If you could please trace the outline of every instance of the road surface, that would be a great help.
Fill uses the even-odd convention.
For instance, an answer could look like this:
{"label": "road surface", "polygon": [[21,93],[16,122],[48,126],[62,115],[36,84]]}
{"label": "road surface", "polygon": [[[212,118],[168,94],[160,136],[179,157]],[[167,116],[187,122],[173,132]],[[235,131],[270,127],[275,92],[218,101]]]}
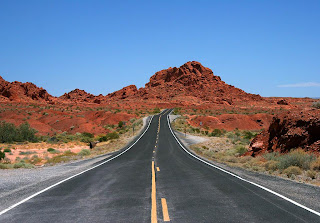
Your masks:
{"label": "road surface", "polygon": [[140,139],[130,146],[109,158],[99,163],[91,169],[56,185],[22,202],[13,208],[0,212],[0,222],[23,222],[27,223],[44,222],[181,222],[314,222],[320,222],[319,216],[284,199],[254,185],[206,164],[187,153],[180,145],[170,129],[167,117],[170,110],[166,110],[162,114],[154,116],[146,130],[142,135]]}

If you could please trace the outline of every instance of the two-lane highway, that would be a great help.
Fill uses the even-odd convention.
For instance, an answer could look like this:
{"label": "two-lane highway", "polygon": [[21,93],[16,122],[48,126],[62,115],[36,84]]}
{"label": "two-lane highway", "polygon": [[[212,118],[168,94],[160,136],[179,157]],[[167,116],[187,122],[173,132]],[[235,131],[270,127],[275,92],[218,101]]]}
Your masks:
{"label": "two-lane highway", "polygon": [[36,195],[15,207],[2,213],[0,217],[0,222],[165,222],[169,221],[176,222],[320,222],[319,216],[280,197],[218,169],[208,165],[187,153],[179,144],[172,132],[167,117],[170,110],[166,110],[160,115],[154,116],[148,127],[139,140],[92,169],[73,177],[50,188]]}

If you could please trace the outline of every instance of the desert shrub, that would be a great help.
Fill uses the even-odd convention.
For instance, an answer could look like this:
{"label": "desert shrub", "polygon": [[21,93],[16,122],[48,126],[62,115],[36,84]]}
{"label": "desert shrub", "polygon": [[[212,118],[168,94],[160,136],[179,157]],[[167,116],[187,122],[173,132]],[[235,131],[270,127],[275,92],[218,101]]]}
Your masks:
{"label": "desert shrub", "polygon": [[55,156],[51,158],[47,159],[46,163],[51,164],[59,163],[64,162],[66,162],[70,160],[69,157],[64,156],[60,155],[59,156]]}
{"label": "desert shrub", "polygon": [[108,137],[105,135],[106,136],[101,136],[98,140],[99,142],[103,142],[108,141]]}
{"label": "desert shrub", "polygon": [[311,163],[316,159],[316,155],[307,153],[301,149],[297,149],[286,154],[280,156],[276,159],[279,161],[278,168],[284,170],[282,169],[286,169],[291,166],[296,166],[306,170],[310,168]]}
{"label": "desert shrub", "polygon": [[78,155],[76,153],[72,152],[69,150],[66,151],[62,154],[65,156],[73,156]]}
{"label": "desert shrub", "polygon": [[82,137],[80,140],[81,142],[88,143],[92,142],[93,138],[87,137]]}
{"label": "desert shrub", "polygon": [[246,139],[250,140],[256,136],[258,134],[250,131],[244,131],[243,134],[243,138]]}
{"label": "desert shrub", "polygon": [[108,140],[114,139],[118,139],[119,138],[119,134],[116,132],[111,132],[113,133],[109,133],[105,136],[107,136]]}
{"label": "desert shrub", "polygon": [[9,158],[5,157],[1,162],[4,164],[10,164],[11,162],[11,160]]}
{"label": "desert shrub", "polygon": [[244,157],[240,157],[238,158],[239,162],[240,163],[244,163],[248,162],[253,159],[255,159],[251,156],[242,156]]}
{"label": "desert shrub", "polygon": [[122,128],[124,126],[124,122],[123,121],[119,121],[118,126],[118,128]]}
{"label": "desert shrub", "polygon": [[5,157],[5,152],[2,152],[0,149],[0,160],[3,160]]}
{"label": "desert shrub", "polygon": [[35,134],[36,134],[36,130],[31,128],[29,124],[26,122],[17,127],[16,128],[14,124],[2,121],[1,123],[0,121],[0,142],[5,143],[20,142],[27,141],[32,142],[36,142],[39,140],[38,139]]}
{"label": "desert shrub", "polygon": [[111,132],[113,133],[109,133],[103,136],[99,136],[101,137],[98,139],[100,142],[103,142],[114,139],[118,139],[119,138],[119,134],[116,132]]}
{"label": "desert shrub", "polygon": [[83,156],[87,156],[91,154],[90,150],[88,149],[82,149],[78,154],[78,155]]}
{"label": "desert shrub", "polygon": [[310,169],[318,171],[320,171],[320,157],[319,157],[311,163],[310,168]]}
{"label": "desert shrub", "polygon": [[317,172],[313,170],[308,170],[306,173],[306,175],[312,179],[315,179],[317,175]]}
{"label": "desert shrub", "polygon": [[2,151],[5,153],[10,153],[11,151],[11,149],[7,148],[6,148]]}
{"label": "desert shrub", "polygon": [[81,134],[82,137],[94,138],[94,135],[92,133],[86,132],[84,132],[82,133]]}
{"label": "desert shrub", "polygon": [[241,145],[236,145],[234,149],[235,149],[235,153],[239,155],[240,156],[241,156],[247,152],[248,151],[247,148]]}
{"label": "desert shrub", "polygon": [[265,165],[265,169],[269,171],[276,171],[278,168],[278,161],[272,160],[270,160],[266,162]]}
{"label": "desert shrub", "polygon": [[13,168],[29,168],[29,169],[34,167],[32,164],[28,163],[27,163],[22,160],[23,161],[18,162],[20,163],[15,163],[13,166]]}
{"label": "desert shrub", "polygon": [[313,102],[312,107],[319,109],[320,109],[320,100],[316,102]]}
{"label": "desert shrub", "polygon": [[31,160],[30,158],[28,162],[32,164],[35,164],[40,163],[43,159],[36,155],[35,155],[31,157]]}
{"label": "desert shrub", "polygon": [[284,170],[283,173],[287,175],[288,177],[292,177],[293,175],[296,176],[301,174],[302,172],[302,170],[297,166],[290,166]]}
{"label": "desert shrub", "polygon": [[47,149],[48,152],[52,154],[56,154],[60,153],[60,151],[52,148]]}
{"label": "desert shrub", "polygon": [[34,154],[37,152],[31,151],[22,151],[18,153],[20,154],[18,155],[29,155]]}
{"label": "desert shrub", "polygon": [[56,150],[52,148],[48,148],[47,151],[48,152],[52,152]]}
{"label": "desert shrub", "polygon": [[273,152],[269,153],[266,153],[262,155],[264,159],[265,158],[267,160],[271,160],[275,161],[279,159],[278,158],[280,154],[279,152]]}
{"label": "desert shrub", "polygon": [[211,134],[211,136],[218,137],[222,136],[223,134],[223,132],[219,129],[214,129]]}

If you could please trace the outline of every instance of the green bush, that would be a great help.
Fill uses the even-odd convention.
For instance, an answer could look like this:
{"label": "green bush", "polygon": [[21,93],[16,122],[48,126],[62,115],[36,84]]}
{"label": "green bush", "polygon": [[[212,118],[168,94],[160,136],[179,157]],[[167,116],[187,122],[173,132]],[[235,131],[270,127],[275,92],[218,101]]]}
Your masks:
{"label": "green bush", "polygon": [[122,128],[124,126],[124,122],[123,121],[119,121],[118,126],[120,128]]}
{"label": "green bush", "polygon": [[52,148],[48,148],[47,151],[48,152],[52,152],[56,150]]}
{"label": "green bush", "polygon": [[287,168],[283,171],[288,177],[289,177],[300,175],[302,172],[302,170],[297,166],[291,166]]}
{"label": "green bush", "polygon": [[109,133],[105,136],[107,136],[108,140],[114,139],[118,139],[119,138],[119,134],[116,132],[111,132],[113,133]]}
{"label": "green bush", "polygon": [[5,157],[5,152],[2,152],[0,149],[0,160],[4,159]]}
{"label": "green bush", "polygon": [[83,156],[87,156],[91,154],[90,150],[88,149],[82,149],[78,154],[78,155]]}
{"label": "green bush", "polygon": [[5,148],[3,152],[6,153],[10,153],[11,151],[11,149],[7,148],[6,149]]}
{"label": "green bush", "polygon": [[244,131],[243,134],[243,138],[246,139],[250,140],[256,136],[257,134],[258,133],[254,133],[250,131]]}
{"label": "green bush", "polygon": [[0,121],[0,142],[4,143],[21,142],[27,141],[32,142],[36,142],[39,140],[38,139],[35,134],[36,134],[36,130],[31,128],[29,124],[26,122],[17,127],[16,128],[14,124],[2,121],[1,123]]}
{"label": "green bush", "polygon": [[92,133],[84,132],[80,135],[83,137],[94,138],[94,135]]}
{"label": "green bush", "polygon": [[47,149],[48,152],[52,154],[56,154],[60,153],[60,151],[52,148]]}
{"label": "green bush", "polygon": [[101,136],[98,140],[99,142],[103,142],[108,141],[108,137],[105,135],[106,136]]}
{"label": "green bush", "polygon": [[301,149],[297,149],[286,154],[280,156],[276,159],[279,161],[278,168],[284,170],[282,169],[286,169],[291,166],[296,166],[305,170],[309,169],[311,164],[316,158],[316,155],[307,153]]}
{"label": "green bush", "polygon": [[214,129],[211,134],[211,136],[218,137],[222,136],[223,134],[223,132],[219,129]]}

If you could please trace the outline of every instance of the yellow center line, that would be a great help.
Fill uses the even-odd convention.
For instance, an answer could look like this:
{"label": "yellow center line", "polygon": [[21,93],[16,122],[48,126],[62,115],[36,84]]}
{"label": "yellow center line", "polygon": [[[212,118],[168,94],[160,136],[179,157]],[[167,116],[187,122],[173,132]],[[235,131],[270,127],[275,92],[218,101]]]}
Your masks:
{"label": "yellow center line", "polygon": [[170,221],[168,210],[167,203],[165,198],[161,198],[162,207],[163,213],[163,220],[166,221]]}
{"label": "yellow center line", "polygon": [[152,201],[151,216],[151,223],[157,223],[157,215],[156,198],[156,187],[155,174],[154,161],[152,161],[152,188],[151,197]]}
{"label": "yellow center line", "polygon": [[158,166],[157,169],[158,173],[160,170],[160,168]]}

